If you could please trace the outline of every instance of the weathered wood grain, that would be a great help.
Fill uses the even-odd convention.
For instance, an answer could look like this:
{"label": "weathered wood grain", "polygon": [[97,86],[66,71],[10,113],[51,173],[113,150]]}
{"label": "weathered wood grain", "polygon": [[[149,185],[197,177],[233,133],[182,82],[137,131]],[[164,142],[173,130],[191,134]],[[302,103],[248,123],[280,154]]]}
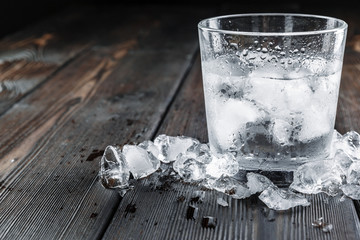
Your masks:
{"label": "weathered wood grain", "polygon": [[[91,49],[83,53],[7,111],[0,119],[0,174],[1,178],[0,201],[0,239],[84,239],[101,237],[120,200],[116,193],[104,189],[97,180],[99,161],[103,149],[110,144],[123,144],[130,141],[140,141],[152,136],[192,62],[197,49],[196,18],[203,16],[203,11],[191,11],[194,17],[186,19],[182,17],[190,10],[177,7],[162,9],[123,10],[133,13],[130,18],[124,18],[112,24],[119,27],[107,33]],[[118,12],[113,10],[110,12],[114,18]],[[102,18],[96,18],[100,25]]]}
{"label": "weathered wood grain", "polygon": [[125,18],[131,14],[120,8],[115,9],[106,11],[102,11],[93,7],[85,6],[77,8],[71,8],[33,26],[28,27],[22,31],[6,37],[0,40],[0,115],[4,113],[9,108],[37,86],[48,79],[70,61],[74,59],[77,55],[89,48],[104,35],[115,37],[116,30],[113,23],[117,21],[116,14],[120,14]]}
{"label": "weathered wood grain", "polygon": [[[196,187],[178,183],[172,184],[172,188],[165,191],[156,190],[146,179],[145,181],[135,187],[134,191],[128,193],[122,201],[108,230],[103,239],[285,239],[359,239],[359,233],[355,230],[359,228],[359,222],[353,220],[357,218],[351,199],[340,201],[340,197],[330,198],[323,194],[309,196],[311,204],[309,207],[297,207],[284,211],[277,211],[269,210],[256,196],[243,200],[237,200],[213,191],[206,191],[204,200],[200,203],[191,202],[193,192],[200,189]],[[320,217],[334,225],[334,229],[329,233],[324,233],[320,229],[312,227],[311,222]],[[217,218],[217,224],[215,228],[203,228],[202,221],[203,216],[211,216]],[[187,211],[190,204],[198,208],[198,215],[193,219],[187,219]],[[221,197],[230,205],[227,207],[220,206],[217,202],[217,197]],[[136,208],[135,212],[129,212],[128,208],[134,204]],[[179,201],[179,197],[183,197],[184,201]]]}

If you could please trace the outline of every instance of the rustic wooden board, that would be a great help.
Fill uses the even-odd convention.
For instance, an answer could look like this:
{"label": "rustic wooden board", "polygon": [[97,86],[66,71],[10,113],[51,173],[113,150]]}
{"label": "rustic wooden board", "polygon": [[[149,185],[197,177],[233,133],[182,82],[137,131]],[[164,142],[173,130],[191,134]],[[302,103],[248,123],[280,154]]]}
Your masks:
{"label": "rustic wooden board", "polygon": [[66,11],[59,15],[54,16],[45,21],[29,27],[20,32],[14,34],[1,39],[0,44],[0,115],[2,114],[25,95],[33,90],[36,86],[45,81],[49,78],[66,63],[74,58],[80,53],[89,47],[94,39],[92,37],[93,35],[85,26],[84,18],[93,19],[89,17],[95,13],[89,9],[84,9],[83,13],[79,14],[75,11]]}
{"label": "rustic wooden board", "polygon": [[[163,9],[147,8],[134,10],[122,8],[123,12],[130,11],[132,17],[122,19],[113,22],[113,30],[107,33],[89,50],[85,51],[12,107],[0,117],[0,175],[1,179],[0,196],[0,239],[84,239],[101,237],[111,219],[120,199],[115,192],[104,189],[98,181],[99,160],[103,149],[110,144],[122,144],[133,141],[140,141],[152,137],[172,99],[193,61],[193,57],[197,50],[197,36],[196,23],[206,12],[175,7]],[[115,19],[119,12],[113,9],[106,18]],[[186,13],[191,13],[193,17],[184,19]],[[100,27],[103,19],[96,18]]]}
{"label": "rustic wooden board", "polygon": [[[309,196],[311,204],[309,207],[297,207],[284,211],[277,211],[269,210],[256,196],[243,200],[236,200],[213,191],[206,191],[204,200],[200,203],[191,203],[192,193],[200,189],[193,186],[185,185],[180,183],[171,185],[171,189],[164,191],[154,189],[150,182],[146,180],[136,186],[134,191],[128,193],[121,202],[120,206],[103,239],[299,239],[359,239],[359,233],[355,230],[359,229],[358,221],[354,221],[357,217],[351,200],[347,199],[342,203],[339,197],[329,198],[323,194]],[[326,234],[319,229],[311,226],[312,221],[321,217],[335,225],[333,231]],[[217,224],[215,228],[205,228],[202,224],[202,219],[205,215],[217,218]],[[189,205],[195,205],[198,209],[198,215],[193,219],[187,219],[187,213]],[[228,202],[229,206],[224,207],[217,204],[217,197],[221,197]],[[129,206],[135,206],[135,211],[129,211]],[[178,201],[183,196],[184,201]]]}

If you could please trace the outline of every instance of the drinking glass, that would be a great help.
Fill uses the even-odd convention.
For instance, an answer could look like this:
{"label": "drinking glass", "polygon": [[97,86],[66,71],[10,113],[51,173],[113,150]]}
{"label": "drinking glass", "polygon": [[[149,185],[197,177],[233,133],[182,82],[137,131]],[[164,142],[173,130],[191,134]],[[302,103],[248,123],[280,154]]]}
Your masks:
{"label": "drinking glass", "polygon": [[241,14],[212,17],[199,22],[198,27],[207,124],[210,149],[215,154],[233,153],[244,169],[282,170],[291,170],[306,162],[325,158],[329,155],[334,128],[347,28],[347,24],[342,20],[326,16],[295,14],[260,13],[256,14]]}

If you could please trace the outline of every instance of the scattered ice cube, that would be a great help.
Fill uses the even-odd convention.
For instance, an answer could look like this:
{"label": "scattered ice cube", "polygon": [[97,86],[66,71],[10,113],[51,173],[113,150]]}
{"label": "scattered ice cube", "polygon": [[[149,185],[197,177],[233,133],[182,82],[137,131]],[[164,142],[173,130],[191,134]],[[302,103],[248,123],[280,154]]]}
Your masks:
{"label": "scattered ice cube", "polygon": [[344,151],[352,157],[356,159],[356,160],[360,160],[360,134],[354,131],[350,131],[345,134],[344,135],[342,139],[342,144],[344,148]]}
{"label": "scattered ice cube", "polygon": [[154,145],[159,149],[159,155],[157,156],[159,160],[165,163],[167,163],[175,161],[177,157],[180,153],[184,153],[187,149],[195,144],[199,144],[198,140],[190,137],[182,136],[178,136],[176,137],[172,136],[168,136],[164,134],[160,134],[162,135],[157,136],[154,141]]}
{"label": "scattered ice cube", "polygon": [[251,194],[255,194],[255,193],[264,191],[267,188],[273,184],[268,178],[260,174],[250,172],[246,175],[247,179],[247,186]]}
{"label": "scattered ice cube", "polygon": [[188,155],[182,155],[181,152],[177,159],[173,164],[173,168],[185,182],[199,181],[204,179],[206,177],[205,172],[204,164],[200,162],[197,161],[196,158],[192,158],[187,156]]}
{"label": "scattered ice cube", "polygon": [[101,167],[99,175],[102,183],[104,187],[109,188],[114,188],[125,189],[129,187],[129,178],[130,176],[129,169],[126,163],[123,155],[117,147],[111,146],[107,146],[101,159]]}
{"label": "scattered ice cube", "polygon": [[204,184],[207,188],[216,190],[216,191],[224,193],[231,196],[232,198],[239,199],[243,199],[248,197],[252,195],[250,191],[244,183],[232,177],[224,175],[223,175],[218,178],[210,178],[206,180],[208,181]]}
{"label": "scattered ice cube", "polygon": [[333,225],[331,224],[326,223],[322,228],[323,233],[324,232],[328,232],[332,231],[333,227]]}
{"label": "scattered ice cube", "polygon": [[228,207],[229,206],[228,202],[221,197],[218,197],[217,200],[217,204],[221,205],[219,206]]}
{"label": "scattered ice cube", "polygon": [[202,227],[205,228],[215,228],[217,224],[217,218],[210,216],[204,216],[202,219]]}
{"label": "scattered ice cube", "polygon": [[202,203],[204,201],[205,195],[205,191],[203,191],[197,190],[199,191],[194,191],[192,194],[190,202],[198,203]]}
{"label": "scattered ice cube", "polygon": [[185,155],[192,158],[196,158],[197,161],[205,164],[209,163],[211,160],[211,155],[209,146],[210,145],[201,143],[199,144],[194,144],[187,149],[184,155]]}
{"label": "scattered ice cube", "polygon": [[333,160],[331,159],[329,160],[324,160],[311,162],[304,164],[296,169],[294,173],[294,179],[290,186],[290,188],[302,193],[311,194],[316,194],[322,192],[324,192],[329,195],[334,196],[339,193],[339,187],[342,183],[342,177],[341,170],[335,165]]}
{"label": "scattered ice cube", "polygon": [[223,153],[225,154],[217,155],[213,154],[211,160],[206,166],[206,174],[211,177],[218,178],[223,175],[232,176],[234,176],[239,170],[239,164],[235,157],[230,153]]}
{"label": "scattered ice cube", "polygon": [[312,222],[312,226],[315,227],[317,227],[318,228],[323,226],[324,222],[323,217],[321,217],[317,219]]}
{"label": "scattered ice cube", "polygon": [[333,225],[330,223],[326,223],[323,218],[324,217],[321,217],[312,222],[312,225],[313,227],[322,229],[323,232],[329,232],[333,229]]}
{"label": "scattered ice cube", "polygon": [[347,173],[349,169],[353,162],[353,159],[341,149],[338,149],[333,157],[335,163],[340,169],[342,173],[342,174],[347,175]]}
{"label": "scattered ice cube", "polygon": [[[350,198],[360,200],[360,177],[359,134],[351,131],[343,135],[334,130],[331,153],[328,159],[310,162],[302,165],[294,173],[294,180],[288,189],[280,189],[265,176],[253,172],[239,171],[238,159],[231,153],[226,153],[219,155],[211,154],[208,144],[202,143],[195,139],[183,136],[175,137],[160,135],[153,142],[148,140],[136,145],[125,145],[122,150],[113,146],[108,146],[105,150],[101,160],[100,178],[104,187],[119,189],[122,195],[131,188],[129,184],[130,173],[137,179],[145,177],[160,169],[159,173],[149,180],[156,179],[160,180],[165,173],[174,180],[182,179],[187,182],[200,184],[204,187],[215,190],[237,199],[243,199],[260,192],[259,198],[271,209],[284,210],[300,205],[307,206],[311,203],[302,195],[291,191],[294,190],[301,193],[312,194],[324,192],[330,196],[334,196],[340,193]],[[194,191],[192,198],[192,202],[202,201],[205,191]],[[321,223],[322,231],[329,231],[333,228],[331,224]],[[217,204],[224,206],[229,206],[223,198],[217,198]],[[280,134],[276,136],[279,142],[284,141],[287,137]],[[189,206],[195,216],[199,210],[193,206]],[[279,132],[282,125],[278,123]]]}
{"label": "scattered ice cube", "polygon": [[360,162],[358,161],[354,161],[350,166],[348,169],[347,173],[346,178],[347,183],[353,184],[360,185]]}
{"label": "scattered ice cube", "polygon": [[159,149],[158,149],[152,141],[148,140],[141,142],[138,146],[144,149],[150,154],[151,154],[155,157],[158,158],[158,157],[160,153]]}
{"label": "scattered ice cube", "polygon": [[299,205],[304,206],[308,206],[311,204],[310,203],[303,195],[294,193],[289,190],[287,190],[281,189],[273,185],[271,186],[270,186],[266,189],[260,194],[259,199],[263,201],[269,208],[277,210],[286,210]]}
{"label": "scattered ice cube", "polygon": [[343,135],[343,136],[335,130],[334,129],[333,144],[332,142],[333,151],[340,149],[342,150],[352,158],[355,160],[360,160],[360,134],[354,131],[350,131]]}
{"label": "scattered ice cube", "polygon": [[340,188],[346,196],[350,197],[351,198],[356,200],[360,200],[360,185],[350,184],[345,184],[340,187]]}
{"label": "scattered ice cube", "polygon": [[130,171],[135,179],[137,179],[145,177],[156,171],[159,167],[160,165],[160,161],[151,154],[150,154],[144,149],[138,146],[134,145],[125,145],[122,150],[122,153],[125,158],[125,160]]}

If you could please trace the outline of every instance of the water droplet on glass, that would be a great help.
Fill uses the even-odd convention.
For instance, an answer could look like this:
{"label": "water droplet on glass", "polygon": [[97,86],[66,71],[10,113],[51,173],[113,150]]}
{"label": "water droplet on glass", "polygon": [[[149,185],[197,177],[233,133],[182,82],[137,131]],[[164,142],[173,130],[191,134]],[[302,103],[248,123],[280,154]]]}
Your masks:
{"label": "water droplet on glass", "polygon": [[301,48],[300,50],[303,54],[305,52],[305,48]]}
{"label": "water droplet on glass", "polygon": [[268,49],[264,47],[265,48],[263,48],[260,50],[264,53],[267,53],[268,51]]}

